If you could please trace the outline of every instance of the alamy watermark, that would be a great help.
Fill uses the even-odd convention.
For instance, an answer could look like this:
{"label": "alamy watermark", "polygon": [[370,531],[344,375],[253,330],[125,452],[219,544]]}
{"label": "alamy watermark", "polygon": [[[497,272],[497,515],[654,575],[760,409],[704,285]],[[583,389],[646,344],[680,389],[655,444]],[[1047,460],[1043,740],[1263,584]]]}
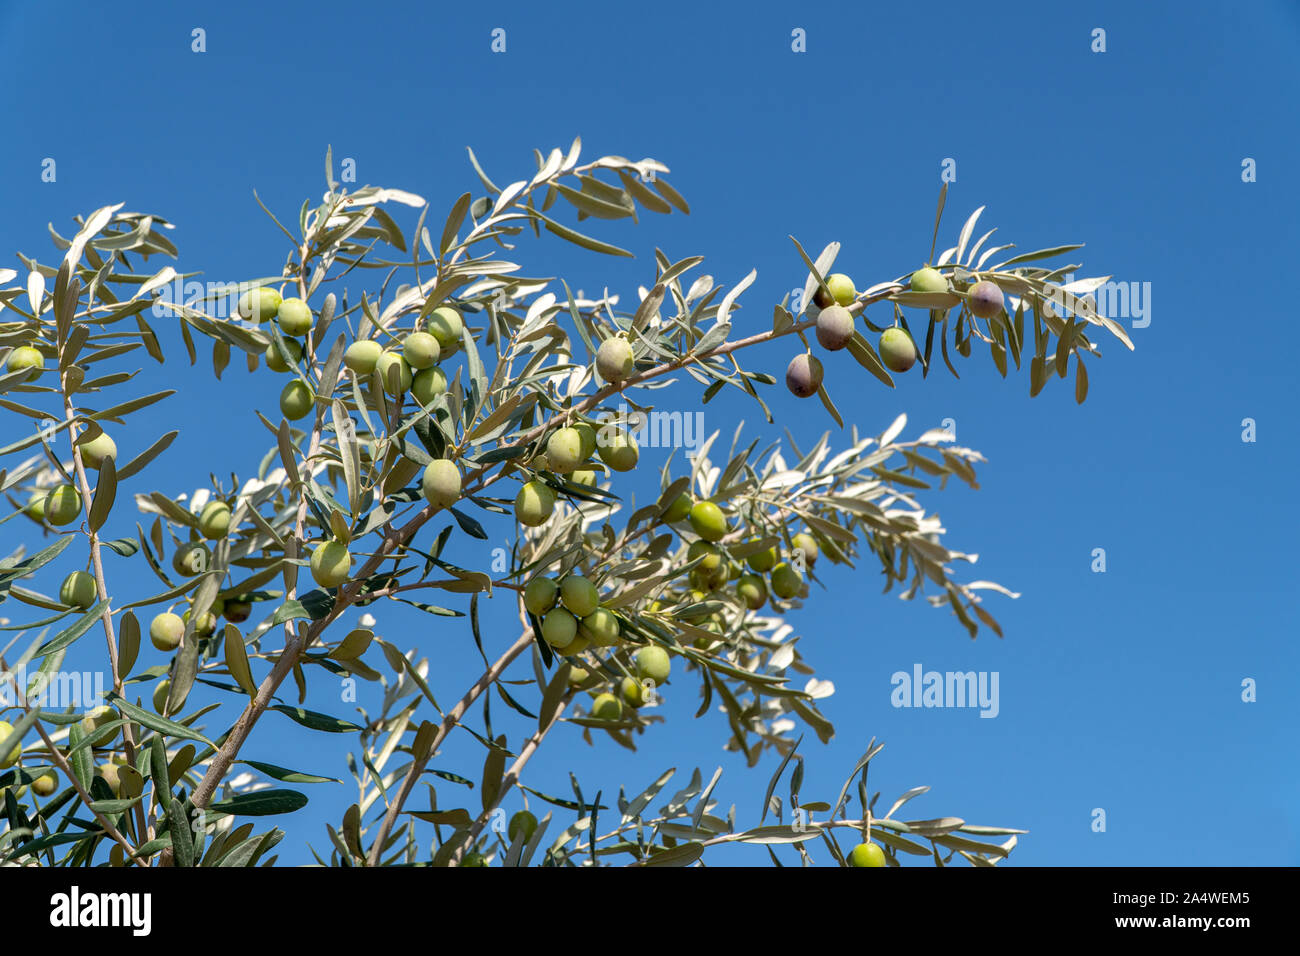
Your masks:
{"label": "alamy watermark", "polygon": [[[1148,281],[1116,281],[1112,279],[1077,297],[1086,302],[1101,315],[1113,319],[1130,319],[1132,328],[1139,329],[1148,327],[1151,323],[1152,303],[1152,283]],[[1076,280],[1073,274],[1067,274],[1060,286],[1049,285],[1045,298],[1061,316],[1075,311],[1069,304],[1069,293],[1062,286],[1067,287]]]}
{"label": "alamy watermark", "polygon": [[605,418],[597,436],[602,445],[612,439],[617,431],[625,430],[640,448],[682,448],[693,452],[700,447],[705,437],[704,412],[699,410],[690,412],[653,410],[649,412],[629,411],[626,404],[621,403],[617,413],[612,413]]}
{"label": "alamy watermark", "polygon": [[[79,672],[75,671],[30,672],[24,667],[13,673],[0,670],[0,708],[14,707],[23,702],[29,707],[41,709],[65,709],[70,707],[90,711],[104,704],[104,673],[100,671]],[[25,687],[26,691],[20,700],[15,687]]]}
{"label": "alamy watermark", "polygon": [[915,707],[936,708],[980,708],[980,718],[993,718],[999,714],[999,672],[952,672],[924,671],[921,663],[915,663],[911,672],[897,671],[891,677],[891,683],[894,687],[890,701],[895,708]]}
{"label": "alamy watermark", "polygon": [[265,285],[245,282],[232,282],[185,280],[178,277],[160,287],[151,307],[152,314],[159,318],[173,318],[180,314],[180,308],[196,309],[211,319],[226,319],[249,328],[255,328],[259,325],[255,318],[243,318],[237,311],[238,298],[245,293]]}

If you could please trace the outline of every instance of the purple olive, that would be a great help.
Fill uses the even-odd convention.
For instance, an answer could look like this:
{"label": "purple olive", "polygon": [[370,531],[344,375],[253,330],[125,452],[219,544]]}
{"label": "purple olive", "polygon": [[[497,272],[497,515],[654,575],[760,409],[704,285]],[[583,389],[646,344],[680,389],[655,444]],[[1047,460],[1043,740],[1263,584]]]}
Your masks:
{"label": "purple olive", "polygon": [[988,319],[1000,313],[1004,306],[1004,298],[1001,289],[993,282],[986,280],[981,280],[970,289],[968,295],[968,306],[972,314],[983,319]]}
{"label": "purple olive", "polygon": [[846,346],[854,334],[854,318],[847,308],[839,305],[832,305],[819,312],[816,325],[816,338],[820,345],[831,351],[838,351]]}
{"label": "purple olive", "polygon": [[822,381],[823,369],[819,360],[810,354],[804,353],[795,356],[789,364],[786,374],[786,385],[795,396],[803,398],[809,397],[816,393]]}

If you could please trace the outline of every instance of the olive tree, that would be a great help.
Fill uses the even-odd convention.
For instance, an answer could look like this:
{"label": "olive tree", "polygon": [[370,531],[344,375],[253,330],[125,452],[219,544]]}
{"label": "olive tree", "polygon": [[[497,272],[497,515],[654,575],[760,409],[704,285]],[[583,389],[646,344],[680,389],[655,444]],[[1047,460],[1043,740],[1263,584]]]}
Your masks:
{"label": "olive tree", "polygon": [[[7,501],[0,592],[5,614],[0,772],[6,822],[0,856],[8,865],[269,866],[294,817],[324,778],[260,743],[271,710],[317,733],[356,736],[348,765],[357,793],[315,858],[330,865],[690,865],[720,843],[760,844],[804,862],[897,866],[901,858],[994,865],[1011,853],[1020,830],[898,815],[920,786],[884,806],[866,784],[880,745],[873,739],[837,794],[802,794],[805,731],[826,742],[834,730],[816,704],[825,690],[794,628],[811,586],[872,566],[907,600],[922,596],[971,635],[1000,628],[983,597],[1007,588],[956,576],[973,557],[945,546],[945,528],[922,501],[951,478],[974,487],[980,455],[940,428],[905,438],[906,420],[845,426],[818,354],[847,351],[855,378],[883,388],[986,349],[1002,376],[1027,361],[1031,396],[1074,363],[1075,399],[1084,401],[1097,328],[1133,346],[1087,295],[1105,280],[1064,281],[1077,265],[1041,266],[1078,245],[1017,255],[976,235],[977,209],[951,246],[917,270],[864,287],[834,268],[838,242],[812,256],[793,241],[789,284],[803,284],[762,319],[737,320],[753,271],[728,289],[700,271],[703,256],[671,261],[658,250],[635,297],[575,295],[564,280],[525,277],[515,257],[529,242],[562,240],[598,257],[632,254],[568,223],[690,211],[660,162],[607,156],[583,164],[578,141],[542,155],[527,177],[498,187],[469,153],[483,190],[458,197],[444,218],[419,196],[392,188],[344,189],[326,156],[327,193],[290,221],[265,212],[289,241],[290,255],[270,276],[188,290],[194,277],[147,261],[177,255],[166,219],[104,207],[79,220],[72,239],[50,230],[60,256],[0,271],[0,401],[5,419],[0,482]],[[131,384],[143,358],[164,363],[162,327],[179,330],[191,365],[207,352],[218,380],[238,354],[251,372],[283,380],[278,410],[246,409],[236,389],[223,416],[258,415],[269,450],[256,468],[179,497],[153,486],[177,431],[153,435],[127,419],[175,392],[140,393]],[[750,768],[771,750],[783,759],[750,813],[721,812],[719,773],[671,782],[674,770],[610,797],[574,780],[572,796],[544,793],[524,781],[543,744],[563,768],[562,742],[635,748],[640,735],[667,732],[658,704],[692,696]],[[746,348],[779,340],[792,345],[784,386],[826,409],[835,435],[710,434],[691,456],[643,456],[644,430],[663,387],[705,404],[725,388],[739,389],[773,423],[765,397],[782,376],[741,364]],[[65,656],[74,643],[103,632],[103,702],[69,699]],[[482,672],[431,675],[423,635],[476,642]],[[503,561],[478,568],[456,564],[457,544],[505,536],[511,544]],[[374,631],[373,614],[399,603],[428,624],[387,639]],[[519,634],[504,642],[485,635],[479,616],[493,601],[509,603]],[[451,768],[438,760],[453,733],[482,745],[482,764]],[[156,593],[124,593],[113,581],[129,563],[157,578]],[[657,493],[637,502],[628,471],[655,468]],[[166,663],[138,667],[145,635]],[[458,676],[460,697],[447,707],[446,686]],[[537,809],[505,814],[511,796]],[[389,210],[418,219],[405,231]]]}

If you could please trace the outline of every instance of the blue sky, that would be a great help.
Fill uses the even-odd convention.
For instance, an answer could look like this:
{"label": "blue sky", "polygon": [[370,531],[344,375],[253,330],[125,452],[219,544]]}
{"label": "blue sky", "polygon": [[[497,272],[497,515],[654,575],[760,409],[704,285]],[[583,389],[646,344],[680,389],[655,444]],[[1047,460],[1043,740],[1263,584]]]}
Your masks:
{"label": "blue sky", "polygon": [[[950,546],[981,555],[968,577],[995,579],[1023,595],[989,600],[1007,635],[971,640],[947,613],[878,593],[874,569],[836,572],[793,618],[805,654],[838,689],[821,707],[838,728],[829,746],[807,737],[804,800],[832,799],[872,735],[887,744],[871,773],[884,805],[913,785],[933,787],[909,811],[1029,829],[1011,862],[1044,865],[1275,865],[1300,863],[1294,747],[1300,655],[1295,640],[1294,368],[1283,355],[1297,229],[1294,169],[1300,12],[1287,2],[1214,3],[960,4],[924,4],[489,4],[133,4],[128,11],[93,4],[0,5],[0,86],[5,100],[3,267],[16,249],[53,263],[46,223],[69,235],[73,216],[116,201],[172,220],[182,269],[222,280],[274,274],[283,260],[283,239],[252,198],[292,218],[304,198],[320,200],[324,149],[356,160],[359,182],[410,189],[432,200],[437,224],[459,193],[480,188],[464,154],[471,145],[498,183],[532,175],[532,149],[564,148],[580,133],[588,159],[607,153],[663,160],[693,213],[603,225],[600,236],[636,251],[636,260],[597,259],[554,240],[524,240],[517,254],[529,275],[563,275],[575,289],[608,286],[628,299],[653,278],[653,251],[709,257],[703,269],[729,285],[757,268],[736,328],[765,329],[772,304],[804,279],[789,234],[812,250],[840,240],[839,266],[863,287],[917,268],[927,258],[942,161],[956,160],[940,250],[977,206],[988,206],[980,223],[1023,250],[1082,240],[1082,274],[1151,284],[1150,325],[1131,329],[1135,353],[1104,339],[1085,406],[1057,379],[1031,401],[1026,371],[1002,381],[985,357],[886,389],[844,357],[827,362],[828,385],[846,419],[875,434],[905,410],[911,437],[952,417],[960,442],[986,454],[979,492],[953,487],[923,499],[945,519]],[[271,411],[281,382],[266,373],[187,374],[178,334],[166,332],[167,368],[145,364],[136,391],[179,384],[183,393],[133,419],[149,437],[183,422],[180,439],[130,490],[179,494],[205,482],[208,470],[252,475],[267,443],[249,403]],[[726,769],[716,795],[754,824],[774,757],[752,771],[722,749],[724,722],[689,723],[695,692],[683,684],[637,754],[562,737],[527,769],[533,787],[567,795],[570,769],[589,793],[642,788],[667,767]],[[1002,701],[996,720],[969,710],[892,708],[890,674],[924,669],[998,671]],[[431,657],[439,701],[454,700],[477,672],[469,626],[381,611],[380,632]],[[272,714],[244,755],[343,777],[342,750]],[[707,409],[707,425],[730,434],[738,417],[766,435],[785,425],[806,441],[835,425],[821,411],[771,389],[778,427],[765,426],[754,405],[723,395]],[[283,860],[302,863],[356,795],[350,785],[307,787],[312,800],[281,847]],[[435,765],[478,778],[482,748],[461,733]],[[140,561],[111,560],[113,590],[141,598],[153,582]],[[748,352],[747,365],[780,373],[791,350],[786,341]],[[489,645],[512,641],[511,608],[490,609]],[[526,729],[499,702],[492,713],[514,743]],[[684,380],[671,400],[691,410],[699,388]],[[764,863],[765,852],[738,850],[719,861]],[[103,653],[90,635],[81,643],[84,667]],[[506,53],[490,52],[490,30],[506,29]],[[206,30],[207,53],[190,52],[193,28]],[[1091,571],[1093,548],[1106,549],[1107,573]],[[57,160],[57,182],[40,181],[45,157]],[[1257,161],[1258,182],[1241,181],[1245,157]],[[1258,701],[1241,701],[1244,678],[1258,682]],[[807,52],[791,52],[793,29],[806,30]],[[1242,419],[1257,422],[1258,441],[1242,442]],[[483,544],[461,544],[462,561],[483,557]],[[1090,51],[1096,27],[1106,30],[1106,53]],[[1106,833],[1090,828],[1096,807],[1107,811]],[[355,716],[323,696],[317,709]],[[18,523],[0,528],[7,554]],[[131,534],[129,510],[112,519]],[[443,806],[461,795],[441,785]],[[162,661],[147,647],[140,667]]]}

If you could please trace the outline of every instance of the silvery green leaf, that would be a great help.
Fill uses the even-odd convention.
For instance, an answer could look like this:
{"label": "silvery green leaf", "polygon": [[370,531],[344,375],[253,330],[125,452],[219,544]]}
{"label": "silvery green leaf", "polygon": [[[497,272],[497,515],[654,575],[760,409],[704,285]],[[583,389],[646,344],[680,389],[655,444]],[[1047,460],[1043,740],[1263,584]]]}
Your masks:
{"label": "silvery green leaf", "polygon": [[[717,323],[720,324],[728,322],[731,309],[734,302],[755,280],[757,275],[756,269],[751,271],[725,295],[718,308],[717,317]],[[831,244],[838,250],[838,243]],[[833,262],[834,253],[831,253],[830,258]],[[827,252],[823,252],[823,257],[827,256]]]}
{"label": "silvery green leaf", "polygon": [[652,182],[653,187],[666,200],[683,213],[689,215],[690,207],[682,196],[664,179],[657,176]]}
{"label": "silvery green leaf", "polygon": [[974,245],[971,249],[967,258],[967,265],[969,266],[983,245],[998,229],[995,227],[984,234]]}
{"label": "silvery green leaf", "polygon": [[895,812],[910,800],[931,790],[929,786],[919,786],[908,790],[897,800],[885,815],[886,818],[892,818]]}
{"label": "silvery green leaf", "polygon": [[45,285],[44,275],[33,269],[29,274],[27,286],[28,300],[33,314],[39,315],[44,301]]}
{"label": "silvery green leaf", "polygon": [[968,242],[973,232],[976,222],[986,207],[981,205],[968,219],[960,232],[955,254],[954,261],[961,262]]}

